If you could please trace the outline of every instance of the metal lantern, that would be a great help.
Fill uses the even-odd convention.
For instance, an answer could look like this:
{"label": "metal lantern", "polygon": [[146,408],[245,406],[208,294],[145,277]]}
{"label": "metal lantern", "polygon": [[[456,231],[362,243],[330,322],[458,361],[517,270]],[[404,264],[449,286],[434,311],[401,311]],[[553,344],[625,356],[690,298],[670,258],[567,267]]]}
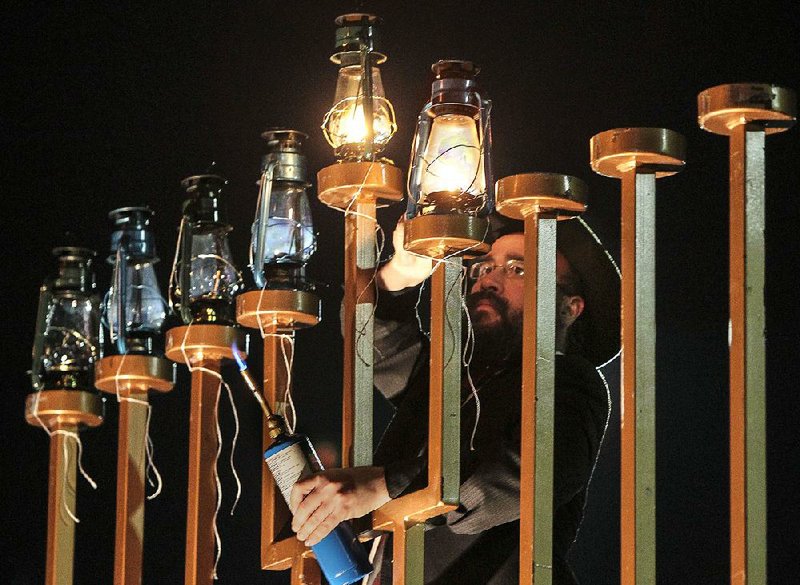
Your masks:
{"label": "metal lantern", "polygon": [[108,330],[111,343],[115,344],[118,353],[153,354],[153,339],[159,335],[166,315],[166,309],[157,280],[154,266],[159,260],[156,255],[154,236],[150,228],[150,221],[154,214],[148,207],[124,207],[109,213],[114,229],[111,239],[111,253],[107,261],[114,266],[112,283],[104,302],[104,323]]}
{"label": "metal lantern", "polygon": [[74,247],[58,247],[52,251],[58,259],[58,276],[45,282],[40,289],[40,295],[35,338],[32,354],[32,385],[35,390],[48,389],[62,389],[93,390],[92,368],[100,350],[100,319],[99,300],[95,293],[95,278],[91,267],[96,253],[89,249]]}
{"label": "metal lantern", "polygon": [[381,24],[381,20],[373,15],[357,13],[344,15],[336,18],[336,53],[331,56],[331,61],[340,66],[333,105],[325,116],[322,127],[326,139],[333,148],[337,158],[350,161],[373,160],[382,151],[397,129],[393,107],[385,95],[379,65],[387,60],[386,55],[376,51],[377,26]]}
{"label": "metal lantern", "polygon": [[407,214],[409,219],[418,215],[463,214],[483,216],[490,212],[494,204],[490,159],[490,102],[483,99],[477,91],[475,79],[480,69],[468,61],[447,60],[435,63],[432,67],[435,77],[432,87],[432,97],[420,113],[412,150],[409,178],[409,200]]}
{"label": "metal lantern", "polygon": [[241,277],[232,260],[227,234],[233,229],[225,220],[221,205],[221,193],[226,181],[217,175],[196,175],[184,179],[181,184],[186,191],[187,197],[184,202],[182,223],[178,246],[177,286],[172,289],[173,302],[179,306],[181,318],[186,323],[231,325],[235,323],[234,310],[234,295],[241,287]]}
{"label": "metal lantern", "polygon": [[84,248],[63,247],[52,250],[58,258],[58,275],[41,286],[35,338],[32,354],[32,385],[35,391],[27,396],[24,415],[29,425],[43,427],[50,436],[47,554],[45,584],[72,583],[75,540],[75,524],[77,463],[80,453],[78,433],[85,428],[101,425],[104,417],[104,401],[93,389],[93,369],[101,347],[99,298],[94,294],[95,281],[91,266],[96,253]]}
{"label": "metal lantern", "polygon": [[405,231],[405,248],[413,252],[434,257],[441,257],[464,252],[483,253],[489,250],[484,241],[489,225],[485,218],[494,208],[494,194],[490,163],[491,135],[490,119],[491,103],[478,93],[475,79],[480,69],[468,61],[445,60],[431,66],[435,75],[431,98],[420,113],[412,149],[408,181],[409,194],[406,217],[410,220]]}
{"label": "metal lantern", "polygon": [[258,204],[252,230],[250,267],[257,287],[275,289],[300,289],[308,286],[305,281],[305,265],[316,248],[316,242],[307,191],[309,184],[307,179],[306,158],[301,148],[307,135],[294,130],[270,130],[263,133],[262,137],[267,140],[269,152],[263,159]]}

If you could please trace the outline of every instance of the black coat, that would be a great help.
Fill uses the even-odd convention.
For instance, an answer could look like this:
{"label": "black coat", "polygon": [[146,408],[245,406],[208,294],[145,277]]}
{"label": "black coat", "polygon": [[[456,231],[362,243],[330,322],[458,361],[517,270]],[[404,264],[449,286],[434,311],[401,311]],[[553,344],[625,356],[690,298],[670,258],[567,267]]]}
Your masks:
{"label": "black coat", "polygon": [[[520,420],[521,398],[521,369],[518,363],[499,367],[477,385],[482,408],[472,451],[469,444],[477,412],[469,391],[465,389],[461,425],[461,473],[460,506],[454,511],[428,522],[425,541],[425,583],[509,584],[518,582]],[[374,381],[376,386],[397,408],[375,454],[374,464],[384,466],[390,496],[396,497],[427,485],[428,343],[419,331],[414,310],[417,292],[408,291],[404,294],[382,293],[376,309]],[[585,358],[575,355],[556,356],[553,563],[553,583],[557,585],[576,583],[566,559],[582,518],[588,483],[607,423],[610,406],[608,390],[595,368]]]}

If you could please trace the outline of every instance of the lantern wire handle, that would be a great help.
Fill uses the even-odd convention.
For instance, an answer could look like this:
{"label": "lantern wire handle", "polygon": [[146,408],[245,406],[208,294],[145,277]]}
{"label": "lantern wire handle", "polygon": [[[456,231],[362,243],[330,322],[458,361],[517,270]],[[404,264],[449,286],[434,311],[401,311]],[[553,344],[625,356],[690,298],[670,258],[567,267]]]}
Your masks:
{"label": "lantern wire handle", "polygon": [[[41,371],[45,340],[45,332],[46,322],[50,304],[53,297],[49,278],[40,288],[39,302],[37,311],[36,330],[33,347],[32,354],[31,383],[34,390],[39,391],[43,389],[42,375]],[[37,418],[41,426],[41,421]]]}
{"label": "lantern wire handle", "polygon": [[122,237],[116,254],[113,278],[113,286],[116,290],[116,306],[111,310],[116,310],[117,315],[116,322],[117,327],[116,340],[114,339],[115,333],[110,319],[108,325],[111,338],[116,344],[118,352],[124,356],[128,351],[125,333],[127,318],[125,305],[127,288],[125,269],[122,263],[127,260],[127,236]]}
{"label": "lantern wire handle", "polygon": [[[248,246],[249,254],[249,263],[257,286],[263,289],[267,286],[263,266],[264,250],[266,242],[266,230],[267,232],[271,200],[272,182],[277,161],[273,160],[267,164],[261,177],[260,186],[257,202],[258,230],[258,240],[256,253],[254,259],[252,245]],[[257,260],[258,266],[255,265]]]}
{"label": "lantern wire handle", "polygon": [[[177,284],[177,268],[181,252],[181,247],[183,232],[185,228],[186,216],[182,215],[179,227],[176,249],[171,268],[168,289],[168,301],[171,312],[177,312],[173,301],[175,288]],[[185,294],[183,290],[181,295]]]}

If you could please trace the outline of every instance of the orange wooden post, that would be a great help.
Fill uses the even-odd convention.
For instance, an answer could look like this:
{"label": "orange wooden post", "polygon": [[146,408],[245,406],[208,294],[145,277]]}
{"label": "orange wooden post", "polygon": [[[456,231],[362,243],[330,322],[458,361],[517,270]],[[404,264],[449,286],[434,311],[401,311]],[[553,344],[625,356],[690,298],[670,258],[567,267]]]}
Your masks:
{"label": "orange wooden post", "polygon": [[[263,337],[263,397],[278,413],[287,399],[286,394],[290,389],[288,383],[290,375],[284,357],[285,351],[291,364],[294,331],[315,325],[320,321],[321,307],[319,298],[311,292],[295,290],[275,290],[265,289],[247,292],[237,296],[237,320],[242,326],[259,330]],[[314,578],[319,572],[310,550],[293,536],[279,541],[278,535],[290,519],[289,510],[266,465],[262,466],[261,534],[261,563],[264,570],[280,570],[291,569],[292,583],[319,583]],[[264,420],[262,446],[265,451],[272,443],[267,424]]]}
{"label": "orange wooden post", "polygon": [[620,128],[596,134],[590,142],[592,168],[596,173],[622,179],[621,267],[622,271],[621,302],[622,381],[621,430],[621,582],[626,585],[656,583],[656,480],[655,474],[656,436],[655,338],[656,334],[655,289],[655,209],[656,179],[679,172],[685,163],[685,138],[676,132],[661,128]]}
{"label": "orange wooden post", "polygon": [[173,367],[166,359],[147,355],[116,355],[103,358],[95,366],[95,386],[108,394],[119,395],[119,419],[118,442],[114,581],[116,585],[140,585],[142,580],[144,525],[146,445],[149,407],[148,400],[148,389],[165,392],[173,388]]}
{"label": "orange wooden post", "polygon": [[84,391],[70,390],[45,389],[27,396],[25,414],[27,422],[34,427],[42,425],[50,431],[48,510],[48,528],[45,585],[71,585],[73,581],[75,523],[68,515],[65,508],[75,512],[76,500],[76,477],[78,450],[77,443],[69,434],[77,435],[81,427],[97,427],[103,422],[104,413],[102,399],[96,394]]}
{"label": "orange wooden post", "polygon": [[757,585],[767,583],[767,540],[766,425],[764,277],[765,181],[765,135],[789,129],[796,121],[796,94],[791,90],[767,84],[728,84],[707,89],[698,95],[698,122],[702,128],[712,133],[730,136],[730,461],[731,585]]}
{"label": "orange wooden post", "polygon": [[555,370],[556,244],[556,224],[558,220],[577,216],[585,210],[587,186],[576,177],[547,173],[528,173],[503,178],[496,183],[496,206],[498,212],[513,219],[524,220],[525,256],[523,338],[522,402],[521,428],[526,430],[521,436],[520,465],[520,541],[519,582],[547,585],[552,582],[553,473],[554,451]]}
{"label": "orange wooden post", "polygon": [[217,422],[217,406],[221,378],[219,374],[222,359],[233,359],[233,343],[240,348],[244,347],[243,333],[237,328],[221,325],[200,324],[175,327],[166,333],[166,356],[173,361],[187,364],[191,372],[191,403],[189,441],[188,492],[185,567],[185,585],[212,585],[215,554],[214,523],[217,495],[215,479],[215,464],[218,446],[216,426]]}

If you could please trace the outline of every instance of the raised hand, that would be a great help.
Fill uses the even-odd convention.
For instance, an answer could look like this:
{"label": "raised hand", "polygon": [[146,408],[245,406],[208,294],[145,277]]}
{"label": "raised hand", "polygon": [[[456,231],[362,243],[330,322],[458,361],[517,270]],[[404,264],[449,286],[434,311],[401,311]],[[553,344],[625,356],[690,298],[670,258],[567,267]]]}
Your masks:
{"label": "raised hand", "polygon": [[377,272],[377,285],[384,290],[394,291],[418,285],[431,275],[432,267],[432,259],[412,254],[406,251],[403,246],[404,240],[404,215],[400,216],[392,236],[394,251],[394,256]]}

